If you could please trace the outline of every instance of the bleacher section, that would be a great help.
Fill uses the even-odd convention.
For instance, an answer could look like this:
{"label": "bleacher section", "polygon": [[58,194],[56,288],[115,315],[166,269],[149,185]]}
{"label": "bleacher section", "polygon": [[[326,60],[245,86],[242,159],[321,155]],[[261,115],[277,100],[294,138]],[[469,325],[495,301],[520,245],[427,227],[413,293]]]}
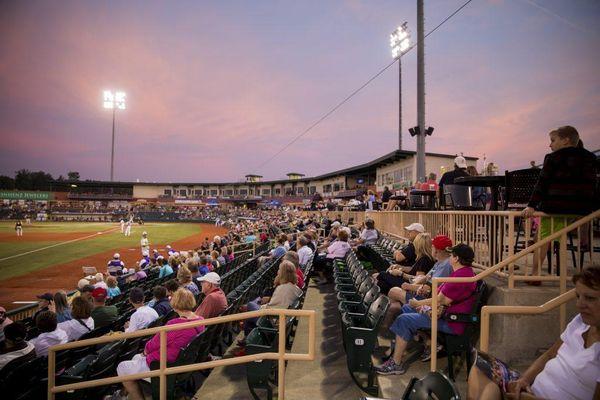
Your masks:
{"label": "bleacher section", "polygon": [[[147,337],[123,340],[100,346],[90,346],[58,352],[56,358],[56,384],[59,385],[107,377],[116,375],[116,368],[119,362],[131,359],[134,355],[142,352],[145,344],[151,338]],[[244,253],[230,263],[222,266],[218,270],[222,275],[222,288],[227,296],[229,306],[221,315],[238,314],[241,306],[272,285],[280,260],[270,260],[257,270],[258,257],[268,254],[269,243],[266,243],[256,247],[256,255],[250,259],[251,253]],[[47,388],[48,358],[21,359],[20,362],[3,369],[0,376],[0,388],[4,398],[24,400],[44,398]],[[221,356],[239,333],[239,325],[231,323],[209,326],[180,352],[180,357],[171,365],[183,365],[207,360],[209,356]],[[109,334],[117,334],[121,331],[134,310],[128,300],[128,293],[134,287],[142,287],[146,296],[146,301],[152,300],[152,288],[174,278],[175,273],[158,279],[158,270],[148,271],[148,277],[143,281],[120,282],[121,295],[110,300],[106,305],[115,305],[119,311],[119,318],[110,325],[95,329],[82,336],[80,340],[93,338]],[[190,374],[169,375],[169,398],[175,398],[175,393],[184,393],[193,394],[198,389]],[[118,386],[96,388],[58,395],[57,399],[98,399],[114,390]],[[178,315],[173,311],[153,322],[148,328],[161,326]],[[38,336],[33,320],[30,318],[22,321],[29,326],[29,339]],[[158,379],[152,379],[152,391],[157,395]],[[197,305],[202,300],[200,295],[197,299]],[[302,301],[295,305],[301,308]]]}

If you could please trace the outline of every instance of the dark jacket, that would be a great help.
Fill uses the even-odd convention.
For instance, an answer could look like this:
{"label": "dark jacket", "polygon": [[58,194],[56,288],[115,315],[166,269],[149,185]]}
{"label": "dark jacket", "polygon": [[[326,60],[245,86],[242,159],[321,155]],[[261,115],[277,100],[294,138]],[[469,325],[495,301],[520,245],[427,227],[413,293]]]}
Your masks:
{"label": "dark jacket", "polygon": [[158,313],[159,317],[161,317],[169,313],[172,309],[172,307],[168,299],[169,298],[163,298],[155,303],[152,308]]}
{"label": "dark jacket", "polygon": [[440,205],[445,205],[444,188],[443,190],[444,185],[453,184],[456,178],[461,177],[470,176],[464,168],[455,168],[454,170],[444,173],[441,178],[439,182],[439,195]]}
{"label": "dark jacket", "polygon": [[528,205],[542,212],[553,214],[568,214],[587,215],[600,207],[600,202],[597,185],[598,163],[594,154],[582,148],[572,147],[567,147],[546,155],[541,173],[539,177]]}

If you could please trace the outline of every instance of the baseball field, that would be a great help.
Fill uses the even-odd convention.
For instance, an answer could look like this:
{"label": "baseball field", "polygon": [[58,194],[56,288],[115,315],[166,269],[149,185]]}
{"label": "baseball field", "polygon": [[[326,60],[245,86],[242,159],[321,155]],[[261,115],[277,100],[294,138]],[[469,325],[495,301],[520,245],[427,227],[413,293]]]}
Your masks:
{"label": "baseball field", "polygon": [[147,223],[143,226],[133,225],[131,236],[126,237],[122,234],[118,223],[52,222],[35,222],[23,225],[23,236],[17,237],[14,228],[14,222],[2,221],[0,225],[0,305],[12,310],[34,300],[37,294],[56,291],[62,289],[69,291],[75,288],[79,279],[83,277],[82,267],[93,266],[100,272],[105,272],[107,263],[117,251],[128,268],[141,259],[140,239],[143,231],[147,231],[151,249],[157,248],[162,254],[166,254],[165,247],[169,243],[175,250],[188,250],[199,246],[203,238],[225,233],[225,229],[208,224],[190,223]]}

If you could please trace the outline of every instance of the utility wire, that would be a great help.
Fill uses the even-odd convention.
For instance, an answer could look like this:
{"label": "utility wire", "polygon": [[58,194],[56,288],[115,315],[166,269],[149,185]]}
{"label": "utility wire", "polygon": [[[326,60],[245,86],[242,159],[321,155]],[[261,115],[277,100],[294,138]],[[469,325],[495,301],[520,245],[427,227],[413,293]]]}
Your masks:
{"label": "utility wire", "polygon": [[585,26],[578,24],[543,6],[532,0],[523,0],[527,3],[535,7],[549,15],[554,17],[566,24],[585,34],[590,34],[596,37],[596,38],[600,37],[597,32],[589,29]]}
{"label": "utility wire", "polygon": [[[399,58],[410,52],[414,48],[419,44],[416,42],[399,57],[395,59],[380,70],[363,84],[351,93],[306,129],[295,136],[292,140],[273,155],[254,169],[256,172],[274,159],[292,145],[340,108],[362,90],[387,70],[399,60]],[[468,0],[424,36],[425,39],[458,13],[470,3],[474,0]]]}

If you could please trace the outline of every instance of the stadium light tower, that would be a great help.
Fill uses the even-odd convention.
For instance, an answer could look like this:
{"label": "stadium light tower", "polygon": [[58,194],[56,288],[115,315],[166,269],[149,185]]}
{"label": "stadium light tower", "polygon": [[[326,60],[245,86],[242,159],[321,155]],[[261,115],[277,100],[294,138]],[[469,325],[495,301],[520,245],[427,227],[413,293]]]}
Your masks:
{"label": "stadium light tower", "polygon": [[115,119],[116,109],[122,110],[126,110],[126,96],[125,92],[117,91],[113,92],[109,90],[105,90],[103,93],[104,102],[103,103],[104,108],[108,109],[112,109],[113,113],[112,118],[112,142],[111,157],[110,178],[110,182],[114,181],[114,163],[115,141]]}
{"label": "stadium light tower", "polygon": [[402,150],[402,82],[401,56],[410,48],[410,33],[407,27],[407,22],[405,22],[395,30],[394,30],[390,36],[390,45],[392,49],[392,54],[393,58],[398,60],[399,70],[399,121],[398,130],[399,150]]}

